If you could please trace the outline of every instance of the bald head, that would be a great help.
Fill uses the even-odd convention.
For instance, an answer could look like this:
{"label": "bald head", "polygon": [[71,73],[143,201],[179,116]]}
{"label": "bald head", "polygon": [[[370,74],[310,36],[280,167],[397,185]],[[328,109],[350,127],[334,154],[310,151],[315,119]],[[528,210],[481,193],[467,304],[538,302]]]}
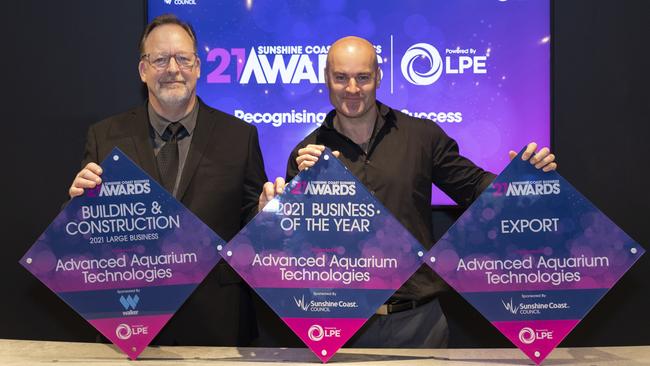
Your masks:
{"label": "bald head", "polygon": [[337,111],[340,119],[342,116],[351,120],[370,122],[374,123],[376,98],[376,90],[379,86],[381,79],[376,52],[371,43],[362,38],[350,36],[338,40],[329,49],[325,71],[325,77],[329,93],[330,101]]}
{"label": "bald head", "polygon": [[378,68],[377,56],[373,45],[365,39],[354,36],[348,36],[339,39],[332,44],[328,52],[326,67],[328,70],[334,61],[334,63],[342,59],[350,59],[352,58],[358,61],[366,61],[370,63],[374,71]]}

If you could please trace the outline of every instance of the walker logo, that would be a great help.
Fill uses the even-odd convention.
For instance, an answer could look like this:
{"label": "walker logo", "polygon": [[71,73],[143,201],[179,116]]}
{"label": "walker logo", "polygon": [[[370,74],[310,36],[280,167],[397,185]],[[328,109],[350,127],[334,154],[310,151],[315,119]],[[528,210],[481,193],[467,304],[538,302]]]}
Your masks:
{"label": "walker logo", "polygon": [[505,309],[511,313],[516,315],[518,313],[519,307],[520,306],[515,306],[513,302],[513,299],[511,298],[509,303],[507,303],[502,300],[501,301]]}
{"label": "walker logo", "polygon": [[559,180],[546,180],[542,181],[533,181],[503,182],[496,182],[491,184],[494,190],[493,195],[496,196],[515,196],[513,197],[525,196],[559,195],[561,191]]}
{"label": "walker logo", "polygon": [[310,307],[310,304],[306,303],[303,295],[300,299],[293,298],[296,305],[298,307],[304,311],[308,311]]}
{"label": "walker logo", "polygon": [[87,190],[87,197],[107,197],[127,195],[149,194],[151,191],[149,179],[145,180],[130,181],[116,182],[105,182],[96,188]]}
{"label": "walker logo", "polygon": [[129,295],[125,297],[124,295],[120,296],[119,300],[123,307],[125,311],[121,312],[123,316],[134,316],[139,314],[139,311],[135,309],[139,301],[139,297],[137,294],[133,296]]}
{"label": "walker logo", "polygon": [[129,310],[129,308],[134,309],[135,309],[139,301],[139,297],[137,294],[132,297],[131,295],[126,296],[120,296],[119,300],[125,310]]}
{"label": "walker logo", "polygon": [[122,340],[126,340],[129,339],[133,336],[148,335],[148,326],[140,325],[129,325],[122,323],[117,326],[115,333],[118,338]]}
{"label": "walker logo", "polygon": [[546,329],[540,329],[534,330],[529,327],[525,327],[520,330],[519,335],[519,339],[521,343],[529,345],[533,343],[538,340],[553,340],[553,331]]}
{"label": "walker logo", "polygon": [[310,327],[307,334],[309,339],[313,341],[318,342],[326,338],[341,338],[341,329],[334,327],[323,327],[319,325],[315,324]]}
{"label": "walker logo", "polygon": [[297,182],[295,186],[291,188],[291,194],[305,194],[327,196],[325,195],[334,196],[354,196],[356,193],[356,186],[354,181],[312,181],[308,182]]}
{"label": "walker logo", "polygon": [[[452,49],[445,49],[445,55],[444,60],[436,48],[430,44],[426,43],[417,43],[408,48],[401,60],[401,70],[404,77],[411,84],[424,86],[432,84],[438,80],[444,72],[446,74],[463,74],[467,72],[475,74],[487,74],[486,66],[487,56],[476,56],[477,50],[472,48],[463,49],[459,47]],[[420,64],[425,59],[425,65]]]}

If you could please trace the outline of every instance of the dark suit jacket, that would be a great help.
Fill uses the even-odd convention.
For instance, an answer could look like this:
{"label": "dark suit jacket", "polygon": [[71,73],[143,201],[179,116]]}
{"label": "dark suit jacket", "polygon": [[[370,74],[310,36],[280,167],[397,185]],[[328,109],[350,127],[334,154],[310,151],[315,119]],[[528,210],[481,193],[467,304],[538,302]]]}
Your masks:
{"label": "dark suit jacket", "polygon": [[[257,211],[258,198],[266,178],[256,128],[236,118],[207,106],[200,100],[197,123],[178,189],[178,199],[222,238],[228,242]],[[250,289],[222,259],[154,340],[153,344],[168,345],[246,345],[258,333],[250,296]],[[151,142],[147,105],[109,118],[91,126],[89,130],[82,167],[89,162],[101,162],[115,146],[119,148],[159,183],[160,179]]]}

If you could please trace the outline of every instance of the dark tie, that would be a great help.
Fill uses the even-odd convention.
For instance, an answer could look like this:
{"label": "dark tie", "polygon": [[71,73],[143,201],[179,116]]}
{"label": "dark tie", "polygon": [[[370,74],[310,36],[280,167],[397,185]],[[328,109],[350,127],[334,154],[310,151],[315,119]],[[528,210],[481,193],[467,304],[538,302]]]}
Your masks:
{"label": "dark tie", "polygon": [[157,161],[162,183],[167,191],[173,194],[173,190],[176,182],[179,165],[179,160],[178,139],[184,129],[182,125],[178,122],[173,122],[168,126],[161,138],[166,142],[157,155]]}

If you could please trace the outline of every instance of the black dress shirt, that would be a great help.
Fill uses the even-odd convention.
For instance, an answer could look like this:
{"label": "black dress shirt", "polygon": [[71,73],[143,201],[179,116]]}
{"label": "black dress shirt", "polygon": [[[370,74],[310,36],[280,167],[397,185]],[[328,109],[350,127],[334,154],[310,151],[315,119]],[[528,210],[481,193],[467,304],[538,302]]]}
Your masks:
{"label": "black dress shirt", "polygon": [[[381,126],[371,140],[367,153],[358,145],[335,129],[333,122],[336,112],[331,110],[321,126],[305,138],[292,152],[289,158],[286,177],[288,181],[298,174],[296,159],[299,149],[309,144],[319,144],[341,152],[340,159],[350,170],[425,248],[429,249],[433,244],[431,201],[431,183],[435,184],[461,206],[468,206],[492,181],[495,175],[478,167],[468,159],[460,155],[457,143],[451,138],[435,123],[429,120],[415,118],[377,102],[379,125]],[[395,294],[391,300],[422,300],[433,297],[439,292],[447,288],[446,284],[424,264]]]}
{"label": "black dress shirt", "polygon": [[154,155],[157,156],[159,152],[165,144],[165,141],[162,137],[169,125],[173,122],[177,122],[181,124],[185,130],[185,133],[180,134],[178,142],[179,159],[179,163],[176,181],[172,191],[172,195],[177,198],[178,190],[179,185],[186,159],[188,155],[197,119],[199,107],[198,99],[192,110],[184,117],[177,121],[169,121],[157,114],[149,101],[147,104],[148,116],[151,127],[150,134],[152,145],[154,149]]}

